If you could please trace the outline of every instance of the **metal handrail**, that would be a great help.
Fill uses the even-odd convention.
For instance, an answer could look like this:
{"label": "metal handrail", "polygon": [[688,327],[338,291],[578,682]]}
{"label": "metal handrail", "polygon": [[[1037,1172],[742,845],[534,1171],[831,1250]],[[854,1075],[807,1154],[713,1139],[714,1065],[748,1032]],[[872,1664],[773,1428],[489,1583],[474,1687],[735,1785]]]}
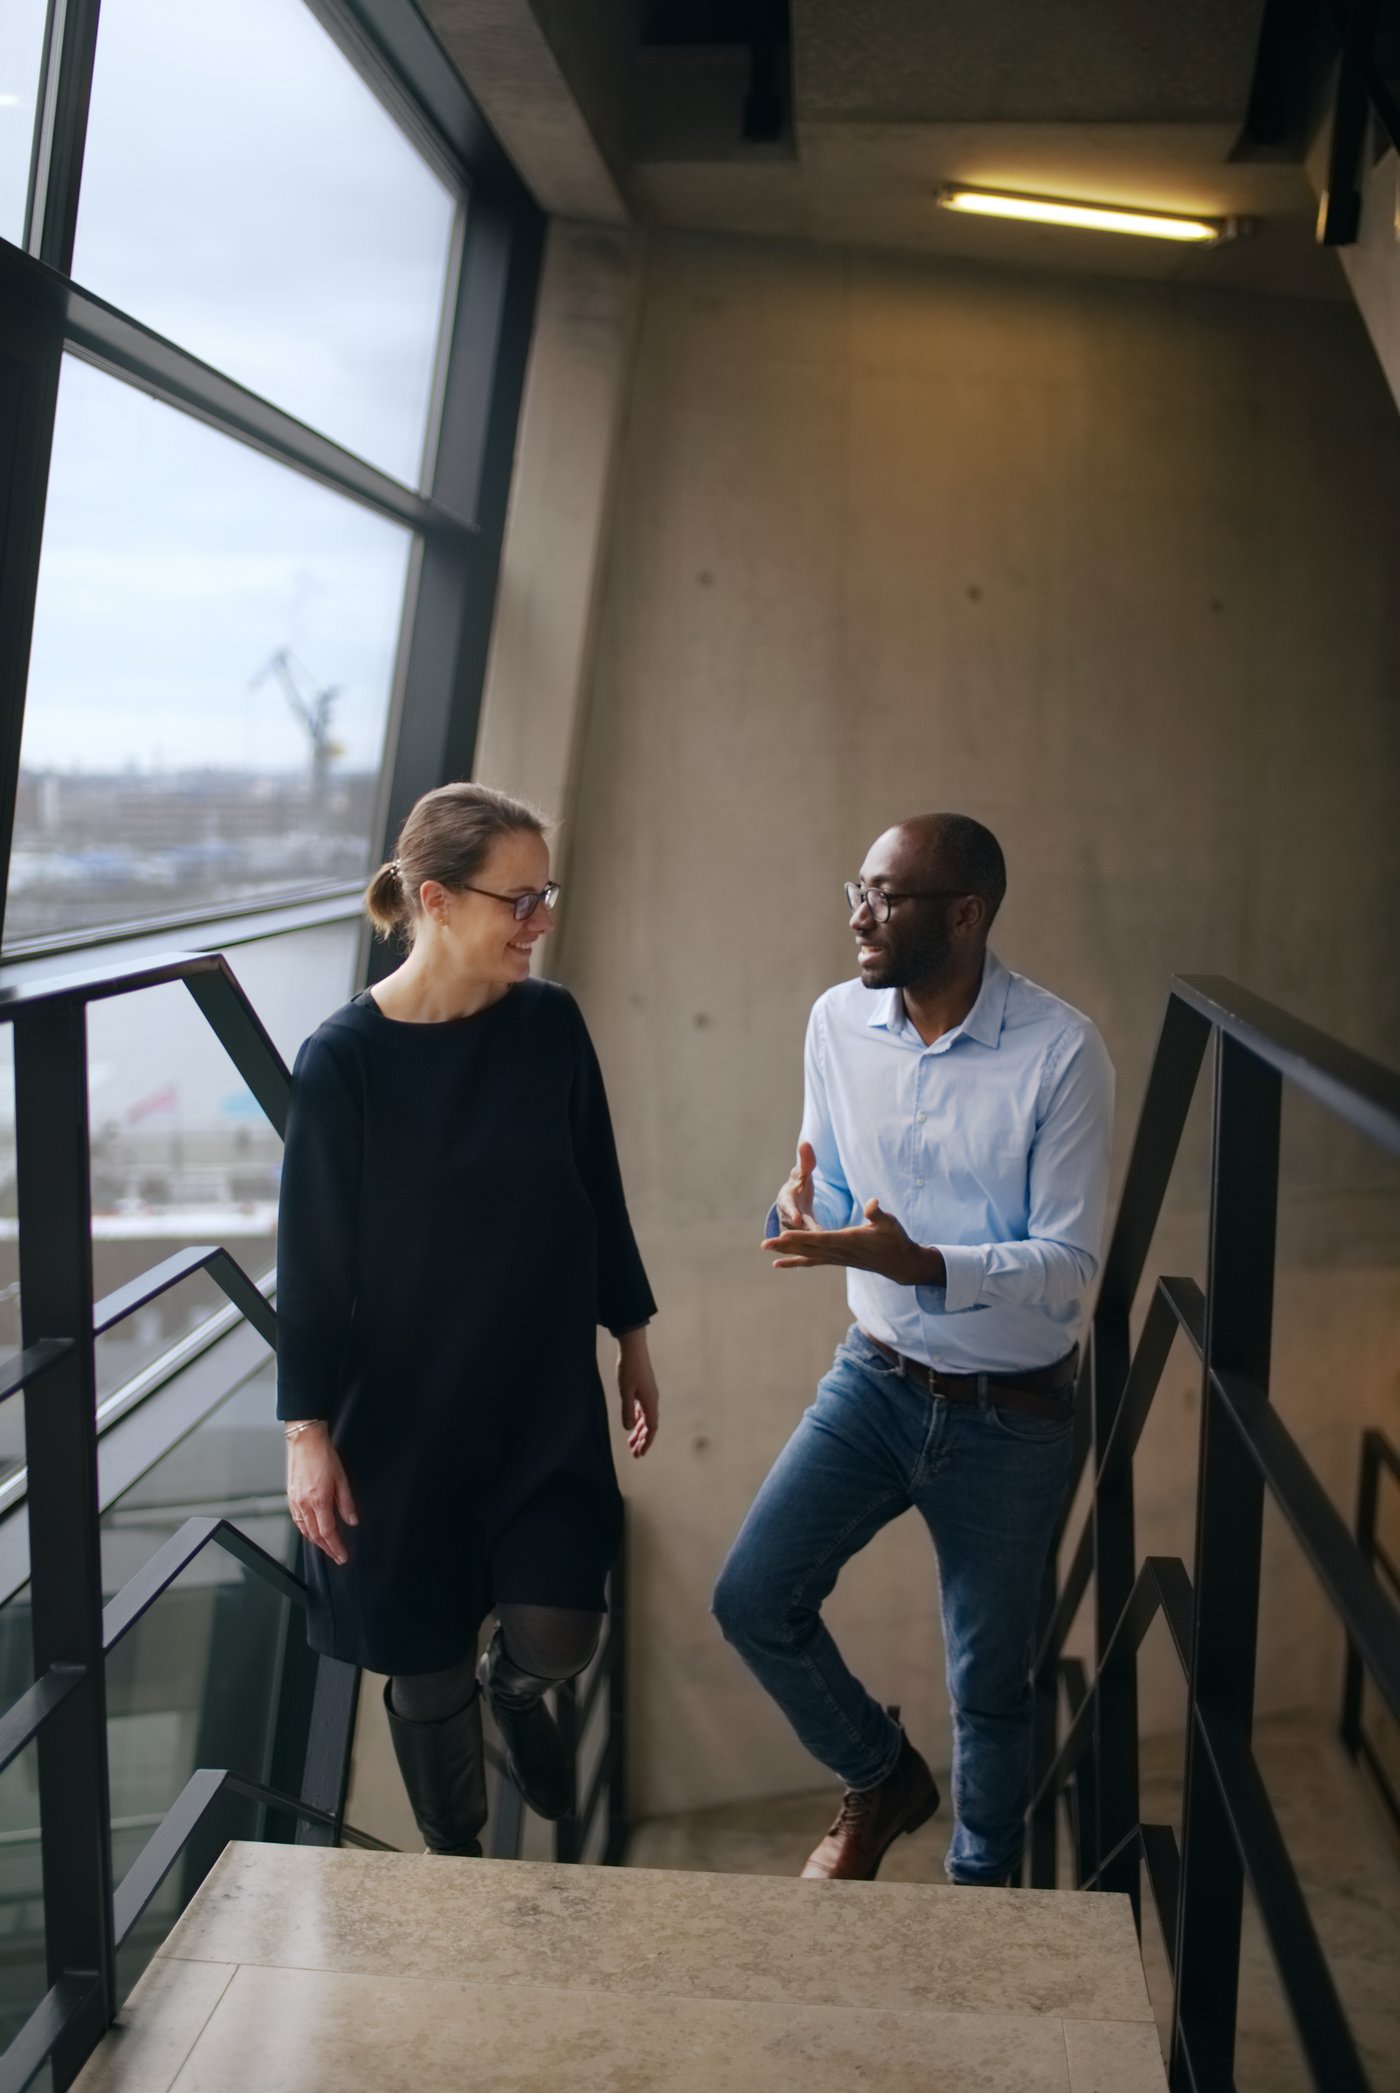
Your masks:
{"label": "metal handrail", "polygon": [[[124,1884],[112,1883],[104,1669],[107,1652],[204,1548],[218,1544],[297,1604],[307,1603],[304,1584],[224,1521],[190,1521],[103,1611],[99,1534],[95,1347],[98,1336],[196,1270],[207,1270],[268,1343],[275,1343],[275,1313],[264,1295],[224,1247],[201,1246],[178,1253],[100,1302],[92,1297],[86,1012],[93,1001],[182,980],[275,1129],[285,1132],[291,1076],[223,955],[178,952],[120,956],[69,972],[0,980],[0,1021],[14,1025],[22,1349],[0,1368],[0,1398],[24,1394],[34,1682],[0,1718],[0,1766],[32,1744],[39,1762],[40,1823],[48,1993],[0,2060],[0,2093],[26,2086],[47,2060],[57,2093],[69,2085],[117,2011],[116,1948],[204,1813],[191,1811],[190,1790],[162,1820]],[[270,1788],[265,1798],[297,1820],[297,1838],[323,1843],[341,1836],[358,1673],[318,1657],[299,1793]],[[246,1777],[222,1773],[204,1778],[205,1804]],[[139,1886],[168,1852],[146,1896]]]}
{"label": "metal handrail", "polygon": [[[1400,1613],[1375,1576],[1375,1483],[1363,1480],[1363,1516],[1353,1537],[1268,1398],[1282,1086],[1287,1082],[1390,1151],[1400,1154],[1400,1075],[1224,979],[1185,976],[1173,982],[1104,1267],[1081,1387],[1089,1430],[1081,1432],[1074,1479],[1092,1464],[1093,1496],[1062,1585],[1053,1559],[1047,1571],[1035,1663],[1035,1771],[1029,1816],[1032,1884],[1054,1886],[1056,1799],[1068,1808],[1078,1885],[1128,1893],[1137,1917],[1142,1863],[1165,1938],[1173,1988],[1172,2087],[1232,2087],[1243,1885],[1252,1888],[1308,2064],[1319,2087],[1365,2089],[1366,2077],[1250,1744],[1264,1501],[1276,1504],[1349,1637],[1349,1678],[1363,1671],[1400,1716]],[[1194,1566],[1163,1557],[1135,1566],[1132,1462],[1173,1342],[1180,1333],[1202,1363],[1202,1398]],[[1214,1042],[1216,1068],[1207,1282],[1157,1280],[1136,1346],[1128,1326],[1206,1049]],[[1171,1827],[1143,1824],[1139,1811],[1136,1652],[1160,1609],[1188,1687],[1186,1775],[1181,1848]],[[1092,1673],[1062,1653],[1086,1593],[1093,1592],[1096,1662]],[[1400,1474],[1400,1455],[1367,1453]],[[1069,1718],[1062,1738],[1057,1717],[1061,1691]]]}
{"label": "metal handrail", "polygon": [[[216,1546],[302,1610],[309,1603],[306,1583],[224,1518],[190,1517],[104,1607],[101,1586],[94,1346],[99,1335],[199,1270],[207,1273],[269,1345],[276,1347],[276,1312],[262,1290],[222,1245],[181,1250],[99,1301],[92,1300],[87,1125],[86,1007],[95,1000],[182,981],[277,1132],[286,1133],[290,1074],[223,953],[146,951],[61,974],[0,975],[0,1021],[14,1024],[23,1348],[0,1366],[0,1398],[24,1394],[35,1680],[0,1716],[0,1770],[31,1744],[38,1754],[48,1992],[0,2059],[0,2093],[20,2093],[47,2061],[56,2093],[68,2087],[117,2013],[115,1952],[221,1794],[234,1791],[296,1820],[298,1842],[382,1845],[343,1820],[359,1675],[355,1667],[317,1656],[299,1792],[227,1769],[198,1768],[119,1883],[111,1881],[104,1668],[105,1658],[203,1551]],[[606,1798],[605,1863],[620,1864],[626,1845],[626,1530],[611,1577],[608,1629],[581,1703],[570,1681],[555,1692],[559,1726],[572,1756],[599,1709],[606,1706],[609,1728],[580,1810],[554,1827],[556,1859],[580,1860]],[[500,1766],[492,1851],[518,1856],[525,1804]]]}

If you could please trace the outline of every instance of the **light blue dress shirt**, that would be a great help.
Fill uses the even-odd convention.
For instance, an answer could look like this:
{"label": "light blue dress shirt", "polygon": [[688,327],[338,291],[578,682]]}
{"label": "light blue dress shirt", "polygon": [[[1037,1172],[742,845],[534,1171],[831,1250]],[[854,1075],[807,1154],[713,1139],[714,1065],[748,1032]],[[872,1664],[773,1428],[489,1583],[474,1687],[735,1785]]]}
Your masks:
{"label": "light blue dress shirt", "polygon": [[978,999],[962,1024],[927,1047],[908,1018],[899,989],[871,991],[856,979],[826,991],[811,1011],[805,1048],[805,1101],[801,1135],[815,1150],[814,1217],[824,1228],[858,1225],[872,1196],[919,1245],[938,1248],[946,1264],[947,1286],[902,1286],[875,1274],[848,1269],[848,1300],[853,1315],[870,1334],[912,1358],[949,1373],[1027,1371],[1063,1358],[1077,1339],[1088,1290],[1098,1271],[1109,1174],[1114,1078],[1107,1050],[1089,1018],[988,955]]}

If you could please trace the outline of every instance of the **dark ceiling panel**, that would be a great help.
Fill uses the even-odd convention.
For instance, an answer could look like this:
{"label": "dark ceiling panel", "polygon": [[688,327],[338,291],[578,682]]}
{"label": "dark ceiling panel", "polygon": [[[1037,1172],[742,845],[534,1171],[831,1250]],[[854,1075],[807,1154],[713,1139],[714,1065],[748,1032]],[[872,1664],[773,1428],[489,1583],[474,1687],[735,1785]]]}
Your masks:
{"label": "dark ceiling panel", "polygon": [[1096,123],[1201,123],[1243,118],[1250,95],[1265,0],[1059,0],[1049,7],[1041,0],[940,0],[794,0],[799,121],[880,123],[1035,122]]}

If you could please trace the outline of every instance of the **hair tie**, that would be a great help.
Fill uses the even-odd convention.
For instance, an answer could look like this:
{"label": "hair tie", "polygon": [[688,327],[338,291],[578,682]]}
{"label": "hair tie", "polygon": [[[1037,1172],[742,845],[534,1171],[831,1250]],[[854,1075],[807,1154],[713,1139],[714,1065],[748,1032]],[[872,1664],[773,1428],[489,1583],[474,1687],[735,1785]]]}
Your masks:
{"label": "hair tie", "polygon": [[388,868],[395,878],[402,883],[402,869],[401,862],[397,857],[389,862]]}

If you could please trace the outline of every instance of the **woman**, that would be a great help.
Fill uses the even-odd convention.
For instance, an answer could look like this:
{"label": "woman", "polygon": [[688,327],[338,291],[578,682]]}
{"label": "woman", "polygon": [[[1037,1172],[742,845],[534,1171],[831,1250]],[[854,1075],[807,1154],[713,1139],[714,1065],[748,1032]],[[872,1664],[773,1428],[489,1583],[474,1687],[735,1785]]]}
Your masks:
{"label": "woman", "polygon": [[[420,799],[364,898],[377,933],[410,938],[405,963],[321,1024],[297,1057],[285,1152],[278,1255],[278,1411],[288,1438],[288,1504],[306,1543],[313,1647],[390,1677],[385,1696],[396,1757],[429,1851],[477,1855],[486,1808],[479,1682],[489,1696],[517,1784],[544,1816],[573,1809],[571,1768],[543,1698],[549,1686],[581,1672],[596,1647],[622,1515],[595,1352],[599,1322],[616,1335],[622,1417],[632,1455],[643,1456],[656,1436],[658,1399],[644,1328],[655,1307],[629,1224],[601,1076],[581,1014],[565,989],[529,977],[532,947],[549,932],[556,898],[541,819],[529,808],[481,785],[450,784]],[[477,1671],[477,1630],[492,1610],[498,1623]]]}

